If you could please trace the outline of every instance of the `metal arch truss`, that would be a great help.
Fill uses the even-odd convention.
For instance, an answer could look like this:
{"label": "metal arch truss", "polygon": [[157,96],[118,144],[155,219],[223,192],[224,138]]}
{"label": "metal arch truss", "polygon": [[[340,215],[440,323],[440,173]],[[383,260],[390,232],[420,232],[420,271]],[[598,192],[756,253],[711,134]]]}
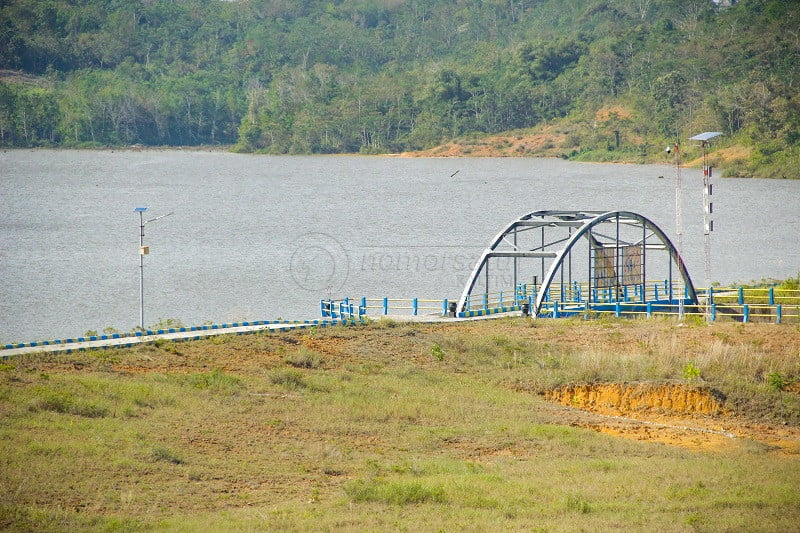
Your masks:
{"label": "metal arch truss", "polygon": [[[638,293],[637,301],[644,302],[649,299],[646,286],[647,275],[660,276],[665,280],[664,295],[673,301],[673,265],[677,267],[683,282],[684,301],[698,306],[698,297],[680,254],[664,232],[648,218],[636,213],[625,211],[547,211],[529,212],[511,222],[492,241],[479,258],[465,286],[456,308],[457,314],[465,312],[477,284],[483,283],[483,294],[488,296],[491,283],[489,270],[490,262],[510,258],[513,265],[506,265],[506,283],[494,283],[502,288],[512,278],[515,292],[524,280],[533,279],[533,287],[530,312],[535,317],[540,315],[543,303],[551,298],[551,287],[560,289],[552,300],[565,302],[571,298],[564,296],[564,291],[581,285],[578,301],[591,304],[599,302],[598,292],[602,293],[604,302],[619,301],[623,291],[627,294],[628,287],[635,286]],[[658,301],[658,288],[653,298]]]}

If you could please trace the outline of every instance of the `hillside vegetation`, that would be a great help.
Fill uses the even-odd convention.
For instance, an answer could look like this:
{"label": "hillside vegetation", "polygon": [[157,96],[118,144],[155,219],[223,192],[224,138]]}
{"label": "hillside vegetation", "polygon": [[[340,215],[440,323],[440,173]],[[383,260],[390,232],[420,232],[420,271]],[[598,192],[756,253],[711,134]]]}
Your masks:
{"label": "hillside vegetation", "polygon": [[237,150],[276,153],[394,153],[429,149],[455,139],[462,144],[507,131],[506,138],[543,138],[541,143],[518,143],[509,155],[550,155],[583,160],[661,161],[664,145],[712,129],[726,134],[720,145],[729,175],[800,178],[800,1],[742,0],[733,3],[704,0],[348,0],[290,2],[283,0],[70,0],[8,0],[0,8],[0,144],[6,146],[233,145]]}

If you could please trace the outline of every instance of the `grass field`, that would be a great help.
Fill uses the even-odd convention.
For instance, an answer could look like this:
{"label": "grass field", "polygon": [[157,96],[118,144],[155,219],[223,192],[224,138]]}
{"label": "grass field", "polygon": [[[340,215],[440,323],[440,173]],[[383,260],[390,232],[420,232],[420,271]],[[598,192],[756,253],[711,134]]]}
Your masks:
{"label": "grass field", "polygon": [[[747,324],[681,324],[672,320],[551,320],[504,319],[455,325],[422,325],[380,321],[361,328],[336,327],[302,332],[216,337],[200,341],[146,345],[129,349],[10,358],[0,368],[0,527],[6,530],[181,531],[333,531],[362,530],[451,531],[601,531],[798,531],[800,522],[800,399],[795,381],[800,374],[800,329],[795,325]],[[712,415],[675,403],[632,409],[630,403],[583,410],[573,395],[571,406],[545,400],[544,394],[564,386],[613,384],[668,386],[709,392],[722,406]]]}

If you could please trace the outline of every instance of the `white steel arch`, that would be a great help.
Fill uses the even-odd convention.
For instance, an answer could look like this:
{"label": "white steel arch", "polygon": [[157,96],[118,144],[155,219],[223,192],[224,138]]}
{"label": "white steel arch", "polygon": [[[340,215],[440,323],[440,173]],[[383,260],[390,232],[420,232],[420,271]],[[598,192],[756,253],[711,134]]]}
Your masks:
{"label": "white steel arch", "polygon": [[[541,279],[531,313],[537,317],[558,273],[562,274],[560,286],[563,294],[565,271],[568,271],[568,282],[573,284],[573,254],[579,242],[586,242],[588,253],[584,271],[586,290],[585,300],[591,303],[599,285],[618,297],[623,286],[644,285],[649,262],[654,253],[665,250],[668,286],[665,290],[672,301],[673,263],[677,268],[683,282],[685,297],[694,305],[698,304],[697,294],[680,254],[664,232],[654,222],[639,214],[626,211],[536,211],[524,215],[508,224],[490,243],[478,260],[465,286],[456,308],[456,313],[462,313],[482,274],[485,278],[484,290],[488,295],[490,283],[489,269],[490,261],[497,258],[510,258],[513,262],[513,285],[518,286],[519,272],[518,261],[528,259],[539,260]],[[530,237],[532,231],[540,238],[538,242],[525,244],[517,241],[523,233]],[[646,290],[642,290],[640,301],[644,301]]]}

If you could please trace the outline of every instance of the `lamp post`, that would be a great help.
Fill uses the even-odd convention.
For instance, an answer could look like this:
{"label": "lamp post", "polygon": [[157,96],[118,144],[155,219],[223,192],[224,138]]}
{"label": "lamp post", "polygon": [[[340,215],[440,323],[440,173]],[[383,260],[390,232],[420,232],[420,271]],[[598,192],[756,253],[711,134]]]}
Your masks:
{"label": "lamp post", "polygon": [[[705,132],[689,138],[692,140],[701,142],[703,154],[703,222],[704,244],[704,252],[706,295],[710,294],[711,286],[711,261],[710,256],[711,252],[710,233],[714,230],[712,194],[713,196],[713,186],[711,182],[712,174],[712,169],[708,164],[708,147],[710,140],[723,134],[720,132]],[[707,296],[707,310],[712,304]]]}
{"label": "lamp post", "polygon": [[143,244],[144,232],[144,227],[146,224],[173,214],[175,212],[170,212],[166,214],[158,216],[144,221],[143,214],[149,208],[145,207],[136,207],[133,211],[139,213],[140,219],[139,247],[140,267],[140,281],[139,285],[140,291],[140,327],[143,332],[144,330],[144,278],[143,271],[144,267],[143,256],[149,254],[149,247]]}

